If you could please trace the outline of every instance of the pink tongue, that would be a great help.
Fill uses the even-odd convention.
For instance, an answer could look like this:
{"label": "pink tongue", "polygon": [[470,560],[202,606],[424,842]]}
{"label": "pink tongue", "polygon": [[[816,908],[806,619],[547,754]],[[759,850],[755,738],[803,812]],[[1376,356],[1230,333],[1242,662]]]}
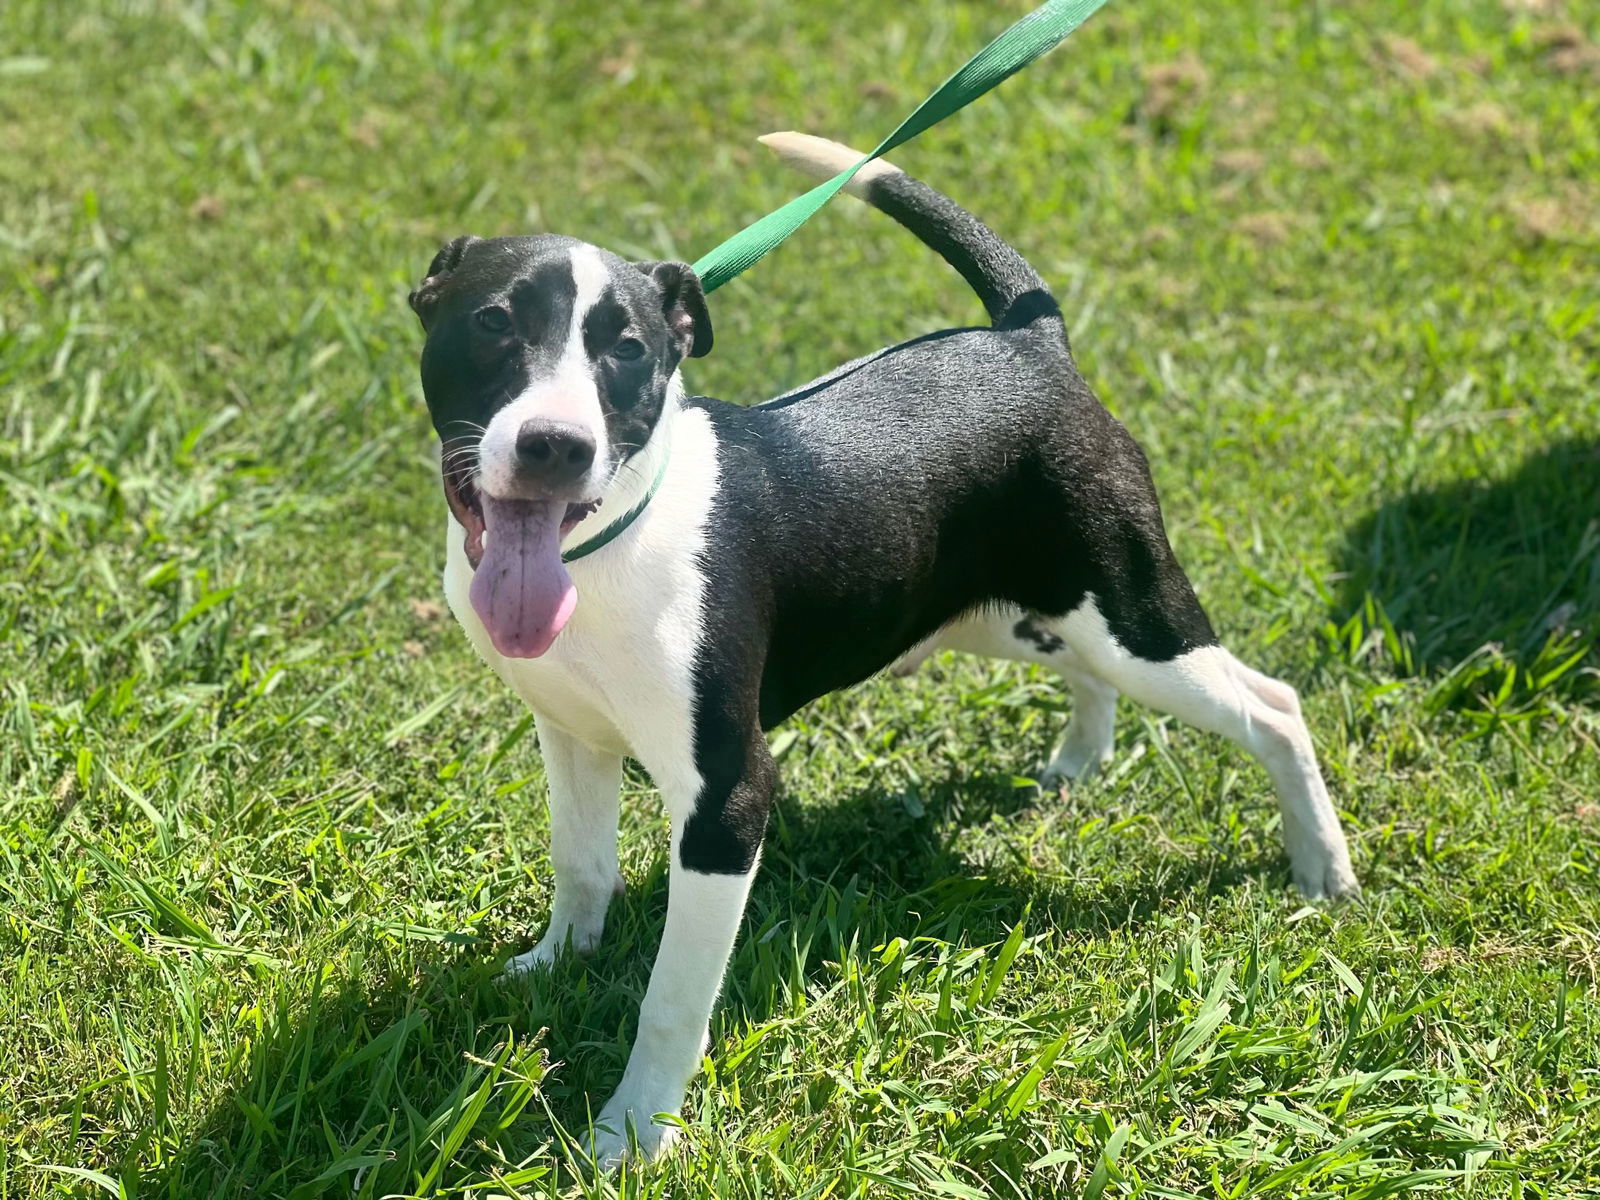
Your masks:
{"label": "pink tongue", "polygon": [[532,658],[545,654],[568,621],[577,602],[577,592],[560,558],[560,526],[568,505],[564,502],[498,500],[484,495],[482,502],[487,534],[483,556],[476,569],[470,588],[471,603],[488,631],[496,650],[507,657]]}

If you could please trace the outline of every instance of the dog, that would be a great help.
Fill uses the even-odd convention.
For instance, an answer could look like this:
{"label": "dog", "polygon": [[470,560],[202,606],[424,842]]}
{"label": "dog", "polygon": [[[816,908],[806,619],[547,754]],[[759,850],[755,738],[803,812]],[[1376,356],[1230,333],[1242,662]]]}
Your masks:
{"label": "dog", "polygon": [[[707,1045],[708,1025],[757,864],[777,776],[764,732],[815,698],[945,648],[1042,664],[1060,673],[1072,695],[1072,718],[1045,778],[1080,778],[1108,761],[1119,693],[1234,741],[1260,761],[1276,789],[1293,883],[1311,901],[1353,896],[1359,889],[1293,688],[1248,668],[1221,646],[1169,544],[1145,456],[1077,372],[1059,305],[1024,257],[947,197],[881,160],[857,173],[847,189],[902,225],[962,274],[987,309],[990,325],[940,331],[871,354],[754,408],[685,395],[679,368],[713,348],[712,325],[700,280],[683,262],[633,262],[568,236],[460,237],[442,247],[410,300],[425,332],[420,374],[440,453],[449,516],[444,589],[453,613],[485,662],[532,708],[548,781],[555,892],[547,932],[507,970],[527,972],[599,943],[610,898],[621,889],[616,837],[623,756],[639,760],[658,787],[671,820],[670,902],[623,1080],[591,1126],[589,1150],[602,1166],[662,1151],[677,1129],[652,1117],[677,1113]],[[761,139],[792,166],[826,179],[859,160],[858,151],[818,138],[786,132]]]}

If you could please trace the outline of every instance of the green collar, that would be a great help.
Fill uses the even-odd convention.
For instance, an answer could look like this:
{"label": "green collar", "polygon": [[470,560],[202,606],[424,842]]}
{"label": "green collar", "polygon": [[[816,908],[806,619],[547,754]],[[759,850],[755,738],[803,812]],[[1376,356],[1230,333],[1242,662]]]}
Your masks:
{"label": "green collar", "polygon": [[570,563],[587,556],[604,547],[624,532],[642,515],[663,482],[670,457],[670,441],[655,476],[643,497],[629,510],[595,535],[569,550],[561,552],[562,562]]}

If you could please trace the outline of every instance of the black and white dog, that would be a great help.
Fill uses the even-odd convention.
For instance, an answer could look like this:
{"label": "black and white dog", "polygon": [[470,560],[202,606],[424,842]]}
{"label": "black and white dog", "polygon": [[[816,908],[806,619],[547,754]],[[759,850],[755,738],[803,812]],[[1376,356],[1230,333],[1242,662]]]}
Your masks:
{"label": "black and white dog", "polygon": [[[440,251],[411,300],[427,335],[420,363],[450,510],[445,590],[453,612],[484,659],[533,710],[549,783],[555,893],[548,931],[510,970],[542,967],[567,948],[593,950],[616,890],[618,797],[623,756],[640,761],[659,788],[673,825],[668,914],[626,1073],[594,1124],[595,1159],[615,1165],[627,1152],[630,1123],[642,1154],[658,1153],[675,1132],[651,1116],[678,1111],[705,1046],[708,1024],[759,855],[777,774],[763,733],[815,698],[942,647],[1036,662],[1059,671],[1073,694],[1073,716],[1046,776],[1080,777],[1108,759],[1118,692],[1234,740],[1262,762],[1276,787],[1293,880],[1308,899],[1349,896],[1359,889],[1293,688],[1248,669],[1221,646],[1169,546],[1144,455],[1076,371],[1058,304],[1022,257],[949,199],[881,161],[860,172],[850,188],[947,259],[979,294],[993,324],[940,332],[877,352],[756,408],[684,396],[679,364],[710,351],[713,331],[698,278],[684,263],[634,263],[570,237],[457,238]],[[762,139],[793,165],[827,178],[858,159],[857,151],[801,134]],[[614,538],[568,566],[563,557],[608,529]]]}

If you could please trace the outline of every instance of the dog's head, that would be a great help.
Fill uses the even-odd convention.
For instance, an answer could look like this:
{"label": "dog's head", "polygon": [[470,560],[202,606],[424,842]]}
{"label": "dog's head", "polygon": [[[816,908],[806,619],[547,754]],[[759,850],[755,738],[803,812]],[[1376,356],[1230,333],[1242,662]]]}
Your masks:
{"label": "dog's head", "polygon": [[572,238],[542,235],[491,239],[460,237],[440,249],[410,301],[426,332],[420,372],[432,420],[442,443],[443,487],[475,571],[471,598],[499,652],[520,658],[544,654],[571,613],[576,595],[560,561],[560,537],[599,504],[625,464],[648,443],[668,404],[670,384],[681,361],[710,351],[712,331],[700,282],[683,263],[634,263]]}

